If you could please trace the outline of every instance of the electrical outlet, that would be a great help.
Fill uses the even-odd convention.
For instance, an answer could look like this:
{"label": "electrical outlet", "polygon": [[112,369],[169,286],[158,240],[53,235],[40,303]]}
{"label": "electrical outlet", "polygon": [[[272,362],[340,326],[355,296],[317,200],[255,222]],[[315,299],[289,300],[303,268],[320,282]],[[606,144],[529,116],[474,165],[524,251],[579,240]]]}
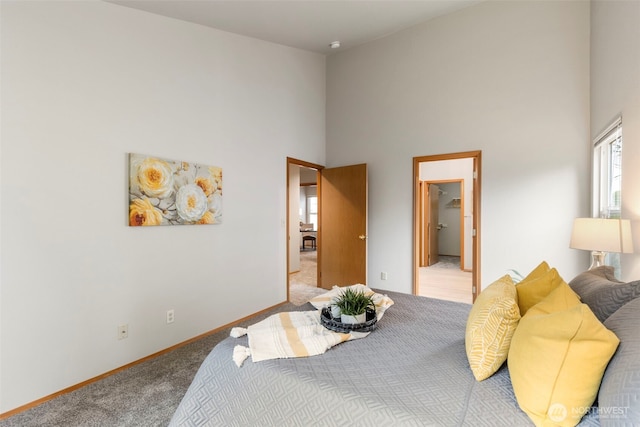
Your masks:
{"label": "electrical outlet", "polygon": [[175,318],[175,316],[174,309],[171,309],[166,312],[166,323],[169,324],[174,322]]}
{"label": "electrical outlet", "polygon": [[387,272],[381,272],[381,280],[387,280]]}
{"label": "electrical outlet", "polygon": [[118,340],[128,338],[128,324],[118,325],[118,336],[117,334]]}

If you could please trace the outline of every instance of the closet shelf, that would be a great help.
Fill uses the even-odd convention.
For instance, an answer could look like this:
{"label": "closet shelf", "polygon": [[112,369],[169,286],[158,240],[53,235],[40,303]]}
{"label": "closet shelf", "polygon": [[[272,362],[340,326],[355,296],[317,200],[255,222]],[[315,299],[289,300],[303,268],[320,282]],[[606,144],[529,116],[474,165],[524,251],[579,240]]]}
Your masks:
{"label": "closet shelf", "polygon": [[454,198],[446,204],[446,207],[449,208],[460,208],[461,206],[461,199],[459,198]]}

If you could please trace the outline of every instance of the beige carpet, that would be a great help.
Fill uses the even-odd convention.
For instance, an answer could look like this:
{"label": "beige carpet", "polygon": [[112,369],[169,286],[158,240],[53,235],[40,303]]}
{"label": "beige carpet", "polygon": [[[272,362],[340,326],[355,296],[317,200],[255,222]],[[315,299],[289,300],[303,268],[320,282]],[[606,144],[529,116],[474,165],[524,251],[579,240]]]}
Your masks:
{"label": "beige carpet", "polygon": [[300,254],[300,271],[295,273],[290,274],[289,281],[289,299],[292,304],[298,305],[302,305],[306,303],[315,296],[327,292],[327,290],[317,287],[317,251],[302,251]]}
{"label": "beige carpet", "polygon": [[[158,357],[149,360],[63,395],[6,419],[0,421],[0,427],[134,427],[167,426],[173,414],[203,361],[217,343],[229,336],[231,328],[228,327]],[[244,320],[235,326],[247,327],[277,312],[296,310],[292,304],[285,304]]]}
{"label": "beige carpet", "polygon": [[309,300],[316,296],[324,293],[329,291],[324,289],[305,285],[290,285],[289,298],[290,302],[295,305],[302,305],[306,304]]}

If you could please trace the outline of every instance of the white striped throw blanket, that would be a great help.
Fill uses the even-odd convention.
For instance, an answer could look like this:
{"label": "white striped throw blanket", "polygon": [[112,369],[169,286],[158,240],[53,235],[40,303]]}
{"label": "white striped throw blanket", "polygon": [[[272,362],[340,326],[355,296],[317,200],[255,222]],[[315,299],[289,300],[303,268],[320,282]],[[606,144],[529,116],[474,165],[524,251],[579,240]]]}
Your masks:
{"label": "white striped throw blanket", "polygon": [[[320,319],[320,310],[327,305],[346,288],[334,287],[331,291],[316,297],[310,301],[318,311],[286,312],[275,314],[262,321],[245,328],[233,328],[231,332],[232,337],[248,336],[249,347],[238,345],[234,347],[233,360],[239,368],[246,358],[251,356],[253,362],[280,358],[307,357],[321,354],[330,348],[345,341],[366,337],[370,332],[362,332],[340,333],[329,330],[322,326]],[[377,321],[381,319],[386,309],[393,305],[393,301],[385,295],[376,293],[364,285],[358,284],[349,287],[372,295],[376,307]]]}

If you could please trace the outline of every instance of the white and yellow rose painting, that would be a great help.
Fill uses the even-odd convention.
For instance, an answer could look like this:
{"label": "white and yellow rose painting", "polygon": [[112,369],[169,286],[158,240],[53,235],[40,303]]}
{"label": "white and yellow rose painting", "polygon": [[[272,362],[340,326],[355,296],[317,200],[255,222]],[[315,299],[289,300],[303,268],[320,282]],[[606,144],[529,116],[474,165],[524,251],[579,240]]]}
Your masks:
{"label": "white and yellow rose painting", "polygon": [[129,183],[129,226],[138,226],[197,224],[216,224],[222,222],[222,169],[217,167],[163,159],[145,155],[129,153],[130,174]]}

